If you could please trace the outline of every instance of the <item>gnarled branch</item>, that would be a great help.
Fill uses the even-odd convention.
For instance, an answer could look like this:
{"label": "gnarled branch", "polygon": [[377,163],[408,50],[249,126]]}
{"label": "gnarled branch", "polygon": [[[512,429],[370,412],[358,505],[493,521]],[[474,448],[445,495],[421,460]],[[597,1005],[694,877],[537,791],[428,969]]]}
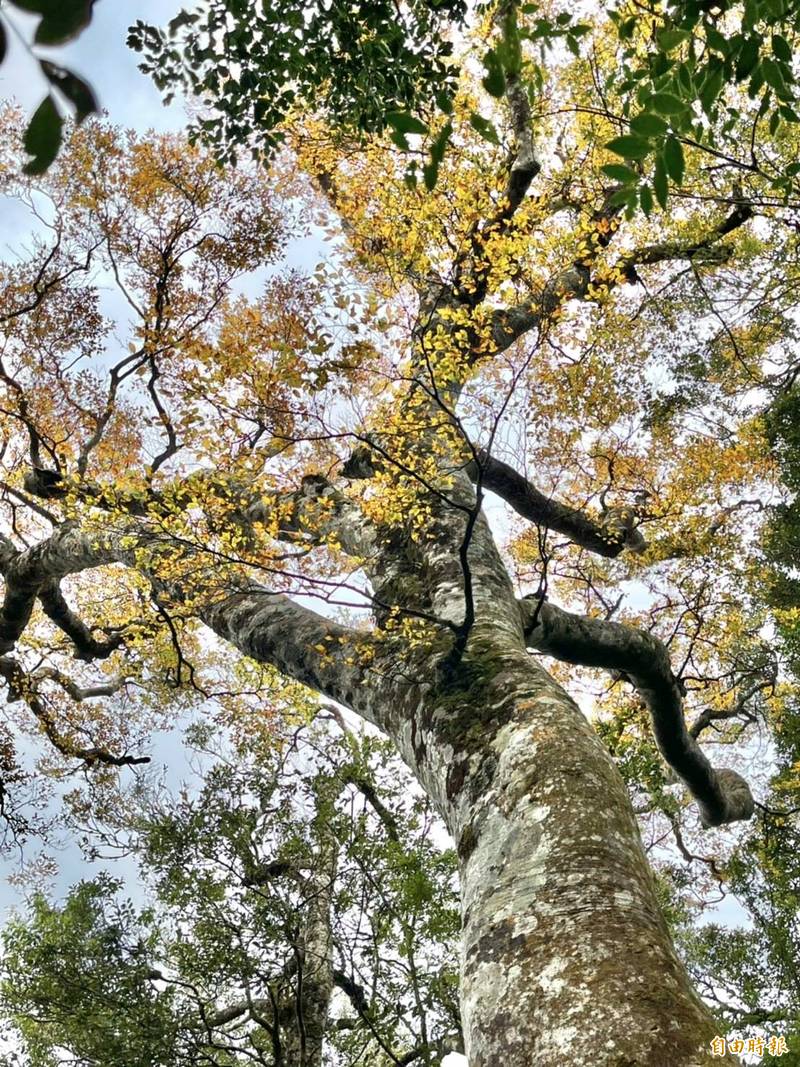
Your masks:
{"label": "gnarled branch", "polygon": [[682,684],[673,674],[666,646],[654,635],[622,624],[573,614],[546,602],[540,603],[532,597],[520,601],[527,645],[561,661],[619,672],[634,686],[650,711],[656,743],[664,759],[685,785],[697,803],[703,825],[709,827],[752,818],[755,802],[748,785],[737,772],[726,768],[715,769],[687,730],[684,719]]}
{"label": "gnarled branch", "polygon": [[1,656],[0,661],[0,676],[7,682],[9,702],[23,699],[41,726],[43,731],[54,748],[66,757],[83,761],[88,767],[98,763],[118,767],[143,764],[150,762],[150,757],[118,756],[99,746],[84,747],[76,744],[61,733],[56,723],[36,690],[35,678],[26,672],[17,661],[8,656]]}
{"label": "gnarled branch", "polygon": [[609,510],[601,521],[597,522],[581,510],[573,508],[545,495],[509,465],[486,452],[481,450],[478,461],[470,463],[465,470],[475,482],[480,472],[483,487],[496,493],[520,515],[538,525],[565,535],[570,541],[592,552],[610,558],[615,558],[625,549],[637,552],[643,551],[646,542],[634,525],[635,515],[632,509],[627,509],[624,515],[616,510]]}

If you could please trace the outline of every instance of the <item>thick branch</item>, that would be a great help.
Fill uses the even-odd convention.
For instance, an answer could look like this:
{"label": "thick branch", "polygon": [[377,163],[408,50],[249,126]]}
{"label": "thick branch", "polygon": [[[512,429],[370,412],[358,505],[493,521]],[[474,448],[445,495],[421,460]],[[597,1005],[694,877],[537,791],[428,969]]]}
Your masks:
{"label": "thick branch", "polygon": [[369,636],[331,621],[282,594],[273,592],[253,583],[197,609],[197,614],[216,634],[258,662],[269,663],[288,676],[355,710],[370,722],[380,726],[380,708],[376,705],[372,686],[365,685],[364,668],[358,661],[368,654]]}
{"label": "thick branch", "polygon": [[526,598],[521,603],[528,646],[562,661],[623,673],[642,698],[650,711],[656,743],[665,760],[683,782],[697,803],[703,825],[708,827],[751,818],[754,810],[754,801],[748,785],[737,772],[724,768],[715,770],[687,730],[683,713],[683,688],[672,671],[667,649],[661,641],[651,634],[617,623],[572,614],[546,602],[539,605],[534,598]]}
{"label": "thick branch", "polygon": [[726,720],[743,716],[754,722],[755,716],[747,710],[747,706],[752,698],[767,689],[774,688],[777,679],[773,676],[763,679],[744,690],[736,701],[731,707],[723,709],[705,708],[689,729],[689,735],[696,740],[704,730],[715,721]]}
{"label": "thick branch", "polygon": [[[624,514],[616,509],[607,511],[602,521],[597,522],[584,512],[561,503],[541,492],[509,465],[485,452],[479,454],[480,471],[483,487],[496,493],[520,515],[538,525],[565,535],[574,543],[590,551],[609,558],[616,558],[624,549],[639,552],[646,547],[641,533],[632,525],[636,514],[629,508]],[[479,474],[478,464],[473,462],[466,469],[475,482]]]}
{"label": "thick branch", "polygon": [[[12,565],[30,582],[34,592],[46,582],[57,581],[66,575],[112,563],[133,567],[149,578],[159,592],[179,603],[191,604],[191,611],[221,637],[259,662],[269,663],[292,678],[359,712],[362,716],[377,724],[379,711],[373,698],[373,688],[366,685],[363,659],[368,658],[370,636],[335,623],[293,601],[289,597],[253,583],[242,584],[232,577],[228,583],[217,567],[196,568],[189,579],[165,581],[157,575],[158,540],[134,524],[121,531],[110,532],[106,538],[85,535],[72,524],[66,524],[35,547],[17,554],[10,541],[0,542],[0,553],[10,547],[15,554]],[[190,550],[186,554],[202,563],[204,554]],[[151,562],[146,559],[148,548],[156,554]]]}

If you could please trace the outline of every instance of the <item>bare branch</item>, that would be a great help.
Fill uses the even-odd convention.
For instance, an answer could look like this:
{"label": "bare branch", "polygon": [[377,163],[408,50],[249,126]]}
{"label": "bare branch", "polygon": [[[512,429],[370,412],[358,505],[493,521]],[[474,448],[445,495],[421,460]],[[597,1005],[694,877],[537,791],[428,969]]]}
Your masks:
{"label": "bare branch", "polygon": [[143,764],[150,762],[150,757],[118,756],[98,746],[85,747],[78,745],[61,734],[56,723],[36,690],[34,676],[25,672],[18,662],[8,656],[1,656],[0,661],[0,676],[5,680],[8,687],[8,697],[9,703],[23,699],[41,726],[43,731],[56,750],[66,757],[83,761],[88,767],[98,763],[118,767]]}
{"label": "bare branch", "polygon": [[625,513],[617,509],[609,509],[598,523],[584,512],[561,503],[541,492],[509,465],[481,450],[478,463],[470,463],[466,469],[473,481],[477,480],[480,465],[483,486],[497,494],[521,516],[538,525],[565,535],[574,543],[592,552],[610,558],[615,558],[625,549],[640,553],[646,547],[644,539],[634,524],[636,515],[633,509],[625,509]]}
{"label": "bare branch", "polygon": [[656,744],[665,760],[685,785],[697,803],[703,825],[709,827],[752,818],[754,801],[748,785],[737,772],[726,768],[714,769],[686,727],[683,712],[683,687],[673,673],[666,646],[652,634],[618,623],[572,614],[549,603],[540,603],[536,628],[529,623],[537,609],[536,600],[530,598],[520,601],[528,646],[562,661],[619,672],[634,686],[650,711]]}

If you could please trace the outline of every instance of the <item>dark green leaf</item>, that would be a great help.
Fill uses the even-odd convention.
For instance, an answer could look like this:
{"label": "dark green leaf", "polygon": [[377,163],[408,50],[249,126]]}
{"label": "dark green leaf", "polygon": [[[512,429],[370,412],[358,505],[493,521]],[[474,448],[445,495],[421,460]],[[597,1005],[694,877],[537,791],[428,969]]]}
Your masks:
{"label": "dark green leaf", "polygon": [[445,151],[453,131],[452,122],[448,122],[443,128],[431,146],[430,151],[431,161],[437,165],[441,163],[444,157]]}
{"label": "dark green leaf", "polygon": [[627,135],[622,135],[610,141],[604,146],[610,151],[627,159],[632,159],[637,160],[645,158],[652,149],[652,145],[646,140],[637,136]]}
{"label": "dark green leaf", "polygon": [[659,46],[663,51],[668,52],[676,48],[690,39],[691,35],[688,31],[676,29],[668,29],[660,32],[657,36],[657,41]]}
{"label": "dark green leaf", "polygon": [[490,50],[483,56],[483,64],[487,72],[486,76],[482,79],[482,83],[485,89],[494,97],[499,98],[503,96],[505,89],[505,76],[502,64],[497,54],[494,50]]}
{"label": "dark green leaf", "polygon": [[759,62],[754,68],[748,86],[748,97],[755,98],[764,84],[764,76],[762,70],[762,64]]}
{"label": "dark green leaf", "polygon": [[639,19],[634,16],[621,23],[618,28],[618,35],[621,40],[627,40],[632,37]]}
{"label": "dark green leaf", "polygon": [[43,72],[50,83],[60,90],[75,108],[75,120],[79,125],[89,114],[98,112],[98,104],[93,92],[86,82],[73,73],[46,60],[41,60],[40,65]]}
{"label": "dark green leaf", "polygon": [[385,115],[387,123],[397,132],[403,134],[424,134],[428,132],[428,126],[407,112],[391,111]]}
{"label": "dark green leaf", "polygon": [[745,39],[741,47],[737,61],[735,76],[737,81],[741,81],[751,75],[758,61],[761,41],[761,39],[756,37],[751,37]]}
{"label": "dark green leaf", "polygon": [[499,138],[496,129],[492,123],[478,114],[473,112],[469,118],[470,125],[486,140],[494,144],[499,144]]}
{"label": "dark green leaf", "polygon": [[709,116],[721,91],[723,83],[723,73],[722,69],[717,69],[706,78],[701,87],[699,93],[700,102],[707,115]]}
{"label": "dark green leaf", "polygon": [[668,182],[663,160],[662,155],[656,155],[653,179],[653,187],[656,199],[663,210],[666,208],[668,196]]}
{"label": "dark green leaf", "polygon": [[727,56],[729,52],[730,46],[727,38],[712,26],[706,25],[706,37],[708,42],[712,49],[723,56]]}
{"label": "dark green leaf", "polygon": [[442,113],[448,116],[453,114],[453,106],[451,97],[447,94],[443,92],[438,92],[435,97],[435,99],[437,106]]}
{"label": "dark green leaf", "polygon": [[23,144],[27,153],[33,157],[23,169],[26,174],[34,175],[44,173],[56,157],[61,143],[63,120],[57,109],[52,96],[48,95],[39,106],[31,119],[24,136]]}
{"label": "dark green leaf", "polygon": [[193,24],[198,21],[199,17],[198,13],[190,13],[182,9],[178,15],[173,18],[168,24],[168,31],[171,36],[175,35],[179,29]]}
{"label": "dark green leaf", "polygon": [[601,167],[603,173],[611,178],[625,185],[637,183],[639,176],[635,171],[622,164],[608,164]]}
{"label": "dark green leaf", "polygon": [[779,34],[772,35],[771,43],[773,52],[777,58],[791,64],[793,56],[791,47],[785,37]]}
{"label": "dark green leaf", "polygon": [[686,103],[678,97],[670,93],[656,93],[650,97],[648,103],[649,107],[664,115],[678,115],[686,109]]}
{"label": "dark green leaf", "polygon": [[647,138],[659,137],[664,135],[668,129],[667,124],[664,119],[650,112],[644,111],[632,118],[630,123],[631,129],[634,133]]}
{"label": "dark green leaf", "polygon": [[789,89],[782,65],[769,57],[763,57],[761,64],[762,70],[766,83],[774,89],[777,95],[783,99],[792,99],[792,95]]}
{"label": "dark green leaf", "polygon": [[649,185],[642,185],[639,191],[639,198],[642,209],[645,215],[649,217],[651,215],[653,208],[653,195]]}
{"label": "dark green leaf", "polygon": [[50,45],[63,43],[78,35],[91,22],[92,8],[92,0],[60,0],[59,4],[42,2],[41,7],[46,9],[34,36],[35,43]]}
{"label": "dark green leaf", "polygon": [[676,138],[671,136],[666,139],[663,151],[663,157],[666,173],[677,185],[681,185],[683,180],[685,165],[683,151],[681,144]]}
{"label": "dark green leaf", "polygon": [[637,189],[634,187],[627,187],[616,191],[610,196],[608,202],[610,206],[625,206],[630,207],[636,204],[638,197]]}
{"label": "dark green leaf", "polygon": [[433,161],[423,167],[423,175],[425,186],[429,191],[433,190],[437,182],[438,176],[438,163]]}

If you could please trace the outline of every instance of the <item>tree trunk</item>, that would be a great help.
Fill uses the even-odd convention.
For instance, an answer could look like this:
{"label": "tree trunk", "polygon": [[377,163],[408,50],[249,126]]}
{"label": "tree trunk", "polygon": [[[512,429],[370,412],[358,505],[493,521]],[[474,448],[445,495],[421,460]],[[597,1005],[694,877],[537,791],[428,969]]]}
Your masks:
{"label": "tree trunk", "polygon": [[445,695],[433,691],[400,730],[397,742],[426,790],[435,798],[459,849],[462,898],[461,997],[465,1045],[470,1067],[560,1067],[565,1063],[608,1067],[675,1067],[739,1061],[711,1057],[710,1043],[718,1028],[695,992],[675,952],[656,898],[655,888],[627,791],[611,756],[574,702],[524,650],[484,650],[480,658],[469,653]]}

